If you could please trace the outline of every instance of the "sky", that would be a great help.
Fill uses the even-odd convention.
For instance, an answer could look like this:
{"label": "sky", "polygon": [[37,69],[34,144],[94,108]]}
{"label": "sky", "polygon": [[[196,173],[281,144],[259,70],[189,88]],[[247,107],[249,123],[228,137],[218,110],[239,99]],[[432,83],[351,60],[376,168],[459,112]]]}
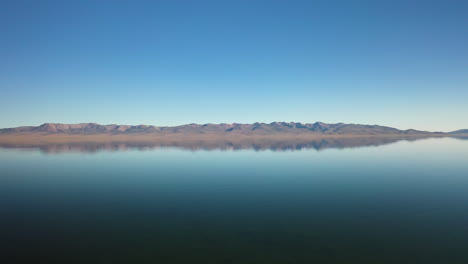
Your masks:
{"label": "sky", "polygon": [[156,1],[47,1],[1,0],[0,8],[0,127],[39,125],[46,122],[70,123],[93,122],[104,124],[145,124],[168,126],[190,123],[244,123],[280,121],[377,124],[406,129],[411,128],[438,131],[449,131],[468,127],[468,1],[356,0],[339,1],[283,0],[184,1],[178,0]]}

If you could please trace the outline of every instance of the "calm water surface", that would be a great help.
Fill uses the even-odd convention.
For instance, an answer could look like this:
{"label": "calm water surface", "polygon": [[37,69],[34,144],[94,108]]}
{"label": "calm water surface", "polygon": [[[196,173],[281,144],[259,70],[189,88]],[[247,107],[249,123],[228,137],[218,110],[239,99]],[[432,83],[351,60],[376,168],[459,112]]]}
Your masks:
{"label": "calm water surface", "polygon": [[0,148],[0,235],[3,241],[2,256],[14,263],[24,260],[34,263],[309,263],[468,263],[468,140],[446,138],[414,141],[401,141],[385,145],[327,149],[305,148],[282,151],[244,149],[235,151],[213,149],[192,151],[175,148],[134,149],[85,152],[51,152],[35,149]]}

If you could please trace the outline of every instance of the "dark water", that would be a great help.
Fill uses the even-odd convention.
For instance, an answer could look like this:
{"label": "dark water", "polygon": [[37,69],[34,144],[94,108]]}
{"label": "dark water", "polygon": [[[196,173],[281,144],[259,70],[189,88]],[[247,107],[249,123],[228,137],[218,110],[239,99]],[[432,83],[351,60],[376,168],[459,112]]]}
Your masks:
{"label": "dark water", "polygon": [[206,150],[190,151],[178,148],[116,148],[87,151],[65,148],[71,151],[46,151],[42,148],[36,149],[0,148],[0,236],[2,240],[2,263],[17,263],[26,260],[30,263],[361,263],[468,263],[468,140],[447,138],[373,144],[321,148],[309,147],[254,150]]}

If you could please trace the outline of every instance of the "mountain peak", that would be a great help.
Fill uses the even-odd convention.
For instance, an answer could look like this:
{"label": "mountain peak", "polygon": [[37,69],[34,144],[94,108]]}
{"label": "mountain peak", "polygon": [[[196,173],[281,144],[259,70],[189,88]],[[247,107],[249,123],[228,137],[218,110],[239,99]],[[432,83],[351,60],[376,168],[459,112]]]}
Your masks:
{"label": "mountain peak", "polygon": [[[245,124],[235,123],[229,124],[225,123],[217,124],[207,123],[202,125],[193,123],[171,127],[160,127],[142,124],[134,126],[130,125],[102,125],[95,123],[63,124],[61,123],[45,123],[39,126],[21,127],[14,128],[0,129],[0,134],[29,133],[89,135],[96,134],[132,134],[139,133],[167,135],[172,134],[194,135],[205,134],[209,134],[214,136],[235,135],[320,135],[402,135],[428,135],[432,132],[419,131],[414,129],[402,130],[385,126],[373,125],[348,124],[340,123],[330,124],[322,122],[309,123],[293,122],[282,122],[277,121],[269,123],[256,122],[252,124]],[[450,132],[452,133],[468,133],[467,129]]]}

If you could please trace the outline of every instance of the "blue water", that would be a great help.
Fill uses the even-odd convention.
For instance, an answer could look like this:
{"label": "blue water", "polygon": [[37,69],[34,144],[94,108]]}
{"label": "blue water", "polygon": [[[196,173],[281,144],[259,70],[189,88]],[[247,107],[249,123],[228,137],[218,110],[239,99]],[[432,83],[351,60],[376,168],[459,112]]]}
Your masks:
{"label": "blue water", "polygon": [[37,149],[0,148],[0,201],[2,250],[11,263],[26,261],[30,263],[407,263],[468,263],[468,140],[443,138],[412,141],[400,141],[382,145],[318,149],[309,147],[280,151],[247,149],[235,150],[190,150],[178,148],[117,148],[88,151],[54,152]]}

